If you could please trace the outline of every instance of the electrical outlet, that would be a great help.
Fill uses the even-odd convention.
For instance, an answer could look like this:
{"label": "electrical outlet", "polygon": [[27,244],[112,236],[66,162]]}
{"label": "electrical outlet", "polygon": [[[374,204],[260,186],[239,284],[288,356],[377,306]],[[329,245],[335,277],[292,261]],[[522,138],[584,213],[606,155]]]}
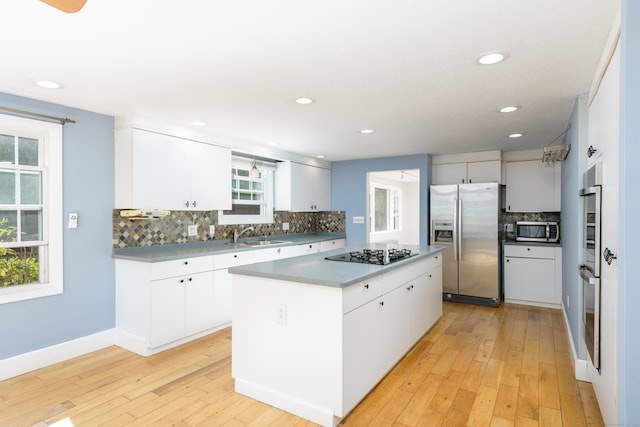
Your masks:
{"label": "electrical outlet", "polygon": [[284,304],[276,304],[276,323],[279,324],[286,325],[287,323],[287,306]]}
{"label": "electrical outlet", "polygon": [[353,223],[356,224],[363,224],[364,222],[364,217],[362,216],[354,216],[353,219]]}
{"label": "electrical outlet", "polygon": [[513,232],[514,230],[514,225],[511,223],[508,223],[504,224],[504,231],[507,232]]}
{"label": "electrical outlet", "polygon": [[290,228],[290,223],[288,222],[283,222],[282,225],[282,230],[284,231],[288,231]]}
{"label": "electrical outlet", "polygon": [[215,234],[215,225],[210,225],[209,230],[209,234],[210,236],[214,236]]}
{"label": "electrical outlet", "polygon": [[197,235],[197,225],[189,225],[188,228],[188,237],[198,236]]}

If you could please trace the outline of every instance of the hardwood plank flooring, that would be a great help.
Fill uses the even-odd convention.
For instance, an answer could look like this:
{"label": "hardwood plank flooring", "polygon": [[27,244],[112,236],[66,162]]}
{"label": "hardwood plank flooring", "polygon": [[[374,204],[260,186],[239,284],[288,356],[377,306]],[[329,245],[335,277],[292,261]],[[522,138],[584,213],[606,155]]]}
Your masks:
{"label": "hardwood plank flooring", "polygon": [[[574,380],[562,313],[558,310],[508,304],[493,308],[444,302],[444,316],[341,423],[345,426],[471,426],[552,426],[604,426],[592,385]],[[0,426],[45,426],[67,419],[75,426],[286,426],[307,427],[315,424],[235,393],[231,370],[231,328],[157,355],[145,358],[114,346],[4,381],[0,383]]]}

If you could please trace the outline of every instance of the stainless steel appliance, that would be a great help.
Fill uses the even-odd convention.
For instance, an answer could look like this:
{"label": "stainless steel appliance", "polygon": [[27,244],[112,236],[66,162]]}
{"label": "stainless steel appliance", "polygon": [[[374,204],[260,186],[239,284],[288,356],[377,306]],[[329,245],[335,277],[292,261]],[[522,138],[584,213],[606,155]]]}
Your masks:
{"label": "stainless steel appliance", "polygon": [[408,249],[391,249],[365,249],[332,256],[324,257],[328,260],[348,262],[370,264],[384,265],[405,259],[419,254],[417,252],[413,252]]}
{"label": "stainless steel appliance", "polygon": [[600,300],[601,296],[600,281],[600,272],[601,226],[602,163],[595,163],[584,175],[584,188],[580,190],[580,195],[583,200],[584,213],[583,218],[584,225],[583,232],[583,263],[579,268],[579,274],[583,282],[583,308],[584,340],[593,364],[596,369],[600,370]]}
{"label": "stainless steel appliance", "polygon": [[430,187],[430,214],[431,220],[430,241],[431,245],[440,245],[446,248],[443,254],[443,299],[448,300],[494,306],[500,305],[503,296],[500,271],[500,252],[498,219],[500,203],[500,189],[498,183],[478,183],[480,184],[434,185]]}
{"label": "stainless steel appliance", "polygon": [[558,242],[560,238],[559,226],[557,222],[527,221],[516,221],[515,230],[516,241],[543,242]]}

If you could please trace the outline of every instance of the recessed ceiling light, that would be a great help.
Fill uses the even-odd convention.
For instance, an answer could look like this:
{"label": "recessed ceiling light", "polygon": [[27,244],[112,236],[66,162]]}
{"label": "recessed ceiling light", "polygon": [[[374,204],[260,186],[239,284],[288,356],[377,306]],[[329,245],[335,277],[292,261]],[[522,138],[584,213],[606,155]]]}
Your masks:
{"label": "recessed ceiling light", "polygon": [[276,147],[280,144],[273,142],[272,142],[267,145],[274,147]]}
{"label": "recessed ceiling light", "polygon": [[314,157],[321,159],[325,158],[325,155],[317,155]]}
{"label": "recessed ceiling light", "polygon": [[206,126],[206,123],[201,121],[196,121],[192,122],[192,125],[202,127],[202,126]]}
{"label": "recessed ceiling light", "polygon": [[523,133],[513,133],[508,136],[510,138],[519,138],[523,136],[525,134]]}
{"label": "recessed ceiling light", "polygon": [[42,87],[42,88],[53,89],[58,89],[62,88],[62,85],[58,83],[51,81],[44,80],[40,80],[35,82],[36,85]]}
{"label": "recessed ceiling light", "polygon": [[478,59],[478,63],[482,65],[491,65],[496,64],[506,59],[508,56],[507,54],[498,52],[492,52],[494,53],[489,53],[484,55],[479,58]]}
{"label": "recessed ceiling light", "polygon": [[371,134],[375,132],[375,130],[371,129],[364,129],[360,130],[360,133],[363,134]]}
{"label": "recessed ceiling light", "polygon": [[509,113],[514,112],[520,109],[522,107],[518,106],[507,106],[500,109],[499,112],[504,113]]}
{"label": "recessed ceiling light", "polygon": [[315,101],[311,98],[305,97],[301,97],[296,99],[296,103],[303,105],[308,105],[313,103]]}

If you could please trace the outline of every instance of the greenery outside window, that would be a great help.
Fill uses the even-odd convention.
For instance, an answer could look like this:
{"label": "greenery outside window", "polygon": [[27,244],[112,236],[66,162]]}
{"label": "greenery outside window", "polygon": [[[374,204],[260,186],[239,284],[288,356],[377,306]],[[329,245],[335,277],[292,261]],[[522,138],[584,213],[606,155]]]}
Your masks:
{"label": "greenery outside window", "polygon": [[232,209],[219,212],[218,224],[257,224],[273,222],[273,195],[275,163],[259,160],[261,161],[239,156],[232,156]]}
{"label": "greenery outside window", "polygon": [[372,185],[372,195],[371,199],[372,205],[371,211],[373,214],[373,220],[374,232],[389,232],[401,230],[400,217],[400,202],[401,192],[400,188],[374,183]]}
{"label": "greenery outside window", "polygon": [[61,209],[62,177],[62,136],[61,125],[4,115],[0,115],[0,303],[9,302],[62,293],[62,235],[61,230],[62,216]]}

